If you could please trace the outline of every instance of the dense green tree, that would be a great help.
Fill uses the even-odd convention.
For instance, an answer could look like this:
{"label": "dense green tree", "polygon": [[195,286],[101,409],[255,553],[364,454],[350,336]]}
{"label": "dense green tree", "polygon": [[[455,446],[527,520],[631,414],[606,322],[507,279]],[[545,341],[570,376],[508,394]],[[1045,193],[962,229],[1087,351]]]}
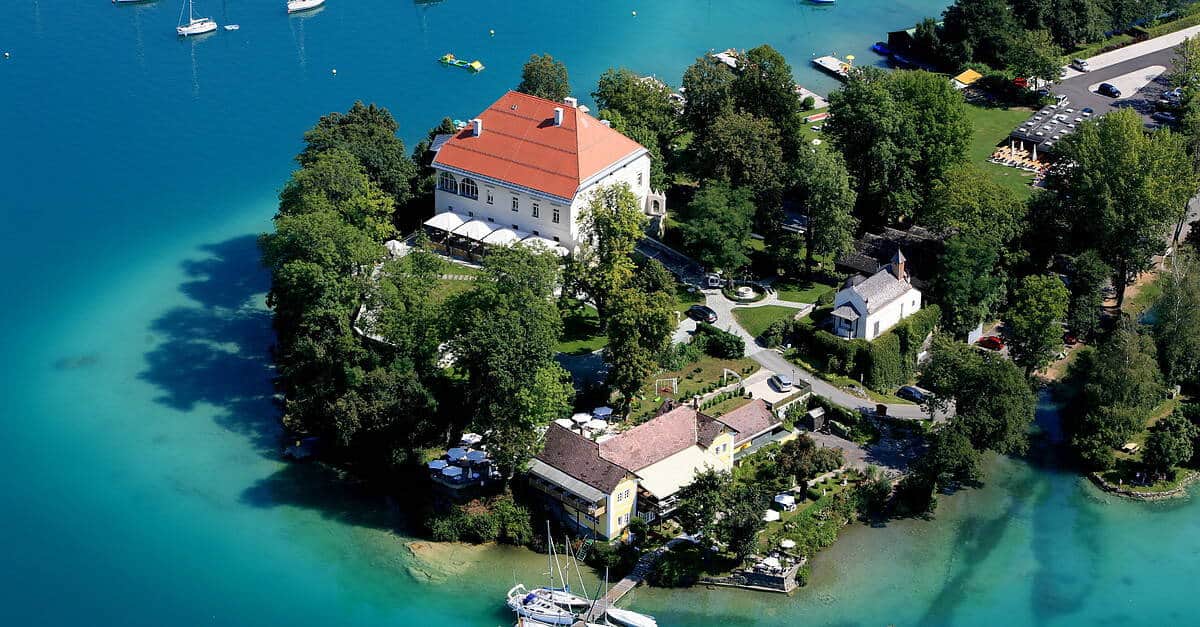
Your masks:
{"label": "dense green tree", "polygon": [[759,485],[738,483],[730,487],[724,500],[725,504],[718,527],[717,536],[726,546],[739,562],[755,551],[758,544],[758,534],[767,526],[762,517],[762,512],[769,503],[769,496]]}
{"label": "dense green tree", "polygon": [[1019,32],[1013,40],[1010,48],[1005,55],[1006,66],[1019,76],[1038,80],[1042,84],[1049,84],[1059,80],[1062,64],[1062,50],[1054,40],[1048,30],[1025,30]]}
{"label": "dense green tree", "polygon": [[826,126],[826,134],[843,152],[849,170],[857,184],[857,211],[865,223],[872,225],[909,220],[927,204],[936,183],[947,179],[947,172],[965,160],[971,133],[962,96],[941,76],[922,71],[885,73],[875,68],[858,68],[842,90],[831,94],[830,119]]}
{"label": "dense green tree", "polygon": [[762,208],[777,205],[784,182],[783,158],[780,133],[771,120],[757,117],[748,113],[726,113],[711,123],[708,135],[700,140],[697,147],[698,168],[702,179],[727,179],[733,187],[750,189]]}
{"label": "dense green tree", "polygon": [[912,191],[916,185],[916,172],[909,167],[912,159],[909,143],[913,138],[907,135],[904,119],[905,112],[891,92],[888,75],[875,68],[860,68],[854,72],[841,90],[833,92],[829,98],[831,115],[824,127],[824,132],[843,153],[849,170],[857,185],[857,209],[859,216],[873,226],[909,215],[918,204]]}
{"label": "dense green tree", "polygon": [[1005,55],[1021,32],[1021,27],[1005,0],[958,0],[943,13],[942,40],[955,60],[961,63],[974,61],[986,63],[994,67],[1003,67]]}
{"label": "dense green tree", "polygon": [[1089,249],[1074,258],[1070,284],[1070,300],[1067,317],[1067,325],[1071,332],[1081,339],[1091,339],[1099,329],[1100,313],[1104,301],[1103,290],[1112,275],[1111,269],[1094,249]]}
{"label": "dense green tree", "polygon": [[1031,275],[1023,278],[1017,283],[1003,319],[1011,357],[1016,364],[1024,368],[1027,375],[1047,365],[1062,347],[1062,325],[1066,317],[1069,299],[1069,294],[1061,279],[1053,275]]}
{"label": "dense green tree", "polygon": [[992,450],[1004,454],[1023,453],[1027,445],[1027,431],[1033,419],[1036,401],[1022,373],[1008,360],[996,354],[980,352],[943,336],[936,336],[931,348],[931,356],[922,373],[920,382],[935,395],[934,409],[942,409],[954,403],[956,413],[948,427],[963,433],[977,450]]}
{"label": "dense green tree", "polygon": [[394,201],[369,178],[365,169],[351,153],[341,148],[334,148],[317,154],[313,161],[295,172],[281,192],[279,212],[282,216],[325,211],[335,211],[345,222],[381,243],[396,233],[392,220]]}
{"label": "dense green tree", "polygon": [[776,465],[792,485],[802,485],[819,475],[841,467],[845,463],[841,449],[826,447],[818,447],[811,437],[803,434],[795,439],[784,443],[776,454],[775,461]]}
{"label": "dense green tree", "polygon": [[1172,61],[1172,67],[1167,74],[1167,78],[1170,84],[1176,87],[1181,87],[1188,91],[1194,92],[1200,85],[1200,37],[1193,37],[1187,38],[1174,48],[1174,55]]}
{"label": "dense green tree", "polygon": [[501,247],[491,250],[484,262],[484,272],[471,291],[456,298],[452,305],[452,335],[448,346],[455,359],[455,365],[468,377],[463,392],[475,428],[487,437],[489,450],[507,477],[516,471],[535,453],[539,437],[536,429],[569,411],[572,394],[568,376],[554,360],[555,348],[563,330],[560,315],[551,297],[558,280],[558,260],[553,253],[535,251],[526,247]]}
{"label": "dense green tree", "polygon": [[1070,49],[1082,43],[1101,40],[1108,29],[1106,12],[1098,0],[1056,0],[1047,3],[1047,11],[1044,19],[1046,27],[1050,29],[1056,43],[1064,49]]}
{"label": "dense green tree", "polygon": [[637,242],[643,237],[646,218],[638,203],[637,198],[625,183],[595,189],[578,219],[580,232],[588,235],[581,243],[581,250],[572,261],[568,272],[569,281],[574,289],[590,298],[597,308],[603,326],[610,315],[610,302],[617,291],[624,288],[633,277],[636,266],[633,256]]}
{"label": "dense green tree", "polygon": [[414,164],[408,157],[403,143],[396,135],[398,124],[386,108],[356,102],[345,114],[334,112],[321,117],[315,126],[304,134],[305,148],[296,158],[303,167],[312,166],[323,153],[339,149],[350,153],[362,166],[372,181],[391,197],[396,206],[404,206],[410,198],[410,182],[417,174]]}
{"label": "dense green tree", "polygon": [[629,127],[638,127],[654,132],[658,138],[660,150],[665,154],[669,146],[669,141],[676,133],[678,126],[678,107],[671,97],[674,91],[658,78],[641,76],[628,69],[610,69],[600,76],[597,87],[592,96],[602,118],[611,118],[614,113],[620,115]]}
{"label": "dense green tree", "polygon": [[681,487],[677,493],[677,506],[675,517],[685,532],[691,535],[701,534],[710,539],[716,535],[717,514],[722,510],[725,495],[732,483],[729,474],[711,469],[707,469],[696,474],[690,483]]}
{"label": "dense green tree", "polygon": [[755,210],[751,193],[748,189],[732,189],[723,179],[704,183],[688,205],[686,213],[687,218],[680,226],[680,231],[687,250],[707,268],[718,269],[734,274],[750,263],[749,246]]}
{"label": "dense green tree", "polygon": [[1189,461],[1194,457],[1193,443],[1200,434],[1200,428],[1177,412],[1159,421],[1152,430],[1146,441],[1142,456],[1144,462],[1153,469],[1164,472],[1170,471],[1174,467]]}
{"label": "dense green tree", "polygon": [[406,356],[423,376],[433,376],[437,370],[438,347],[445,338],[445,328],[442,308],[434,299],[440,277],[448,264],[435,254],[417,246],[404,258],[387,262],[366,303],[367,310],[375,312],[373,316],[363,316],[359,321],[360,327],[386,340],[400,354]]}
{"label": "dense green tree", "polygon": [[683,74],[682,85],[686,98],[682,116],[684,126],[700,137],[705,135],[713,121],[725,114],[733,111],[734,101],[733,85],[736,77],[735,73],[724,63],[709,55],[705,54],[697,59]]}
{"label": "dense green tree", "polygon": [[999,251],[992,241],[968,235],[952,237],[946,241],[942,255],[939,259],[940,271],[934,281],[933,292],[942,309],[942,324],[945,329],[958,336],[964,336],[994,312],[1004,292],[1005,276],[999,265]]}
{"label": "dense green tree", "polygon": [[949,427],[936,430],[928,439],[928,451],[917,461],[914,473],[927,477],[932,484],[942,489],[950,489],[978,484],[982,478],[982,472],[980,468],[980,454],[965,434],[955,428]]}
{"label": "dense green tree", "polygon": [[1175,257],[1171,268],[1159,278],[1162,285],[1162,294],[1154,309],[1153,335],[1157,344],[1159,356],[1167,381],[1174,384],[1195,384],[1200,373],[1200,272],[1192,255],[1182,252]]}
{"label": "dense green tree", "polygon": [[626,411],[632,398],[642,386],[645,380],[657,367],[657,358],[668,345],[675,323],[673,300],[668,294],[643,292],[633,287],[619,289],[613,296],[611,313],[605,326],[608,342],[604,355],[608,368],[608,383],[621,394],[620,410]]}
{"label": "dense green tree", "polygon": [[945,179],[936,182],[932,189],[929,203],[916,214],[916,222],[947,235],[965,235],[977,240],[987,241],[1004,251],[1012,247],[1008,245],[1021,235],[1025,227],[1025,206],[1012,190],[999,184],[977,165],[965,163],[948,168]]}
{"label": "dense green tree", "polygon": [[1114,284],[1117,288],[1118,305],[1122,304],[1127,282],[1149,266],[1152,256],[1165,248],[1164,238],[1188,200],[1197,190],[1197,179],[1185,150],[1183,138],[1169,131],[1146,135],[1140,115],[1130,110],[1121,109],[1099,119],[1081,124],[1078,130],[1056,145],[1063,162],[1072,166],[1055,168],[1047,178],[1047,184],[1060,211],[1069,222],[1072,237],[1080,250],[1095,247],[1115,272]]}
{"label": "dense green tree", "polygon": [[571,94],[567,68],[562,62],[554,59],[551,55],[547,54],[533,54],[524,65],[522,71],[522,79],[515,91],[554,101],[561,102]]}
{"label": "dense green tree", "polygon": [[781,133],[781,147],[788,158],[794,156],[798,148],[799,130],[801,126],[800,103],[795,90],[795,80],[792,69],[782,54],[769,45],[765,44],[749,50],[740,58],[737,76],[733,84],[733,91],[738,108],[758,118],[770,120]]}
{"label": "dense green tree", "polygon": [[1113,449],[1127,441],[1133,434],[1142,429],[1149,414],[1165,395],[1152,339],[1140,333],[1132,323],[1125,322],[1096,350],[1084,349],[1068,370],[1068,380],[1082,391],[1068,414],[1066,424],[1073,449],[1084,464],[1092,469],[1105,469],[1113,466]]}
{"label": "dense green tree", "polygon": [[858,221],[853,214],[856,196],[845,162],[840,153],[828,149],[822,146],[800,148],[794,172],[798,200],[807,212],[808,221],[805,233],[805,265],[810,276],[814,270],[816,255],[835,257],[852,249]]}

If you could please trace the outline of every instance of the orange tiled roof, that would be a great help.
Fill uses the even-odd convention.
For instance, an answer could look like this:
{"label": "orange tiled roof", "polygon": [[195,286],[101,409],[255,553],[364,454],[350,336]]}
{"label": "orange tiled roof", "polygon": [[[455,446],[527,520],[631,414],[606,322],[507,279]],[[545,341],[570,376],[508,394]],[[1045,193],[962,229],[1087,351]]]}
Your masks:
{"label": "orange tiled roof", "polygon": [[[556,102],[513,91],[509,91],[478,116],[483,124],[482,134],[476,138],[470,125],[449,139],[437,154],[433,164],[468,172],[566,199],[573,198],[581,183],[616,163],[644,150],[641,145],[575,108]],[[553,122],[555,106],[564,109],[562,126],[555,126]]]}

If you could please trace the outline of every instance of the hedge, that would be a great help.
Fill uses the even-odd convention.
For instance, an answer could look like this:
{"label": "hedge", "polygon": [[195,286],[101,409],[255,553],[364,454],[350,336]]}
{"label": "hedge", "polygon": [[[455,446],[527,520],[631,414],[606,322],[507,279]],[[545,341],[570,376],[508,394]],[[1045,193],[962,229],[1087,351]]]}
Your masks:
{"label": "hedge", "polygon": [[745,344],[739,336],[722,330],[708,323],[699,323],[693,343],[699,341],[702,351],[711,356],[724,359],[735,359],[744,357],[745,351]]}
{"label": "hedge", "polygon": [[917,363],[917,356],[920,352],[925,340],[935,329],[940,319],[940,308],[936,305],[929,305],[902,321],[888,333],[899,338],[899,352],[902,371],[901,378],[906,381],[912,377]]}
{"label": "hedge", "polygon": [[869,387],[876,390],[889,390],[903,383],[906,379],[902,365],[901,348],[901,342],[898,336],[892,333],[884,333],[871,342],[868,350],[869,358],[869,365],[866,371],[865,383]]}

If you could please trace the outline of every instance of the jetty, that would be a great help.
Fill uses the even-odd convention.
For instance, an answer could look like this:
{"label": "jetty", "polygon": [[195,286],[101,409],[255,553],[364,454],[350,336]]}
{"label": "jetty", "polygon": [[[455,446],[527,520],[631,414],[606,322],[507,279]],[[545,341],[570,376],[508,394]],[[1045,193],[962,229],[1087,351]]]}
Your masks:
{"label": "jetty", "polygon": [[642,555],[631,572],[614,586],[602,597],[596,600],[585,616],[585,622],[590,623],[596,622],[604,616],[609,608],[613,606],[622,598],[643,581],[661,554],[661,549]]}
{"label": "jetty", "polygon": [[850,64],[833,56],[823,56],[812,59],[812,63],[821,69],[841,80],[845,80],[849,74]]}

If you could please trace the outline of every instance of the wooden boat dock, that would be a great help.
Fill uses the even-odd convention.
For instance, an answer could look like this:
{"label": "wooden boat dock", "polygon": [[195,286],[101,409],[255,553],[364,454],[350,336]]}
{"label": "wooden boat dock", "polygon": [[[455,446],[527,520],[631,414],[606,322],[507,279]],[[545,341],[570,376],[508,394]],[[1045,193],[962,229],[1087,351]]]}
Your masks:
{"label": "wooden boat dock", "polygon": [[661,554],[657,551],[642,555],[630,573],[609,590],[605,596],[597,600],[589,610],[585,618],[586,622],[596,622],[605,615],[609,607],[613,606],[622,598],[643,581],[645,577],[650,571]]}
{"label": "wooden boat dock", "polygon": [[846,62],[833,56],[823,56],[812,59],[812,63],[821,69],[841,80],[846,80],[851,66]]}

